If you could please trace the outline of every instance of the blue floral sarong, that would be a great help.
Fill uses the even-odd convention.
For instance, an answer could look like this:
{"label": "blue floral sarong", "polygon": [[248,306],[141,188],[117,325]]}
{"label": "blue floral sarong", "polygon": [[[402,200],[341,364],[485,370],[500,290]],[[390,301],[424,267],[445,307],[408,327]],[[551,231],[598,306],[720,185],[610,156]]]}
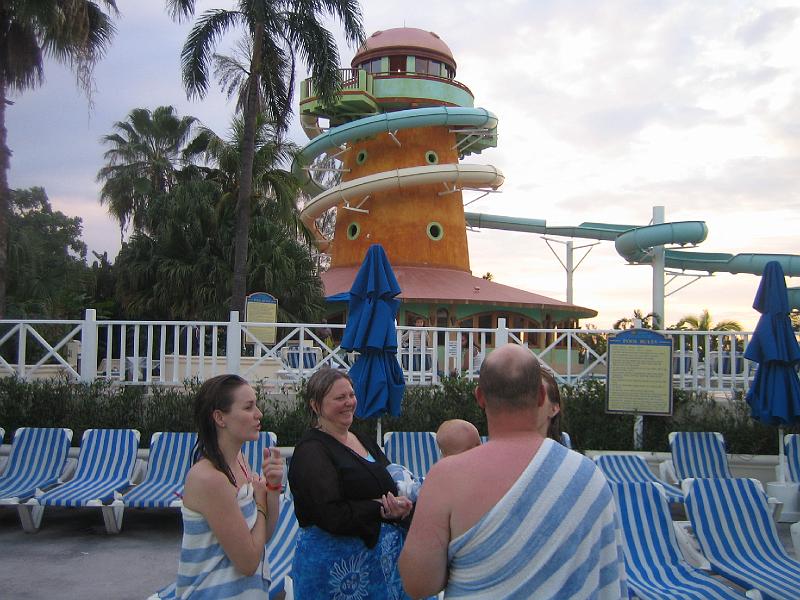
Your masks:
{"label": "blue floral sarong", "polygon": [[333,535],[315,526],[300,528],[291,573],[295,600],[405,600],[410,598],[404,593],[397,565],[398,558],[407,532],[401,527],[383,522],[378,541],[374,548],[369,549],[359,537]]}

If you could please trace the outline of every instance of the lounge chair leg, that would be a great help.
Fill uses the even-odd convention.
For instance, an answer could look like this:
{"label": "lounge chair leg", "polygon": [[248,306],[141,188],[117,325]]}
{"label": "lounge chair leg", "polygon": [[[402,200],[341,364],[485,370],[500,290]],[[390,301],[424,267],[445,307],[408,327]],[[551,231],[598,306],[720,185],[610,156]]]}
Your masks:
{"label": "lounge chair leg", "polygon": [[105,527],[108,534],[117,534],[121,531],[124,512],[124,503],[120,500],[115,500],[109,505],[105,505],[101,506]]}
{"label": "lounge chair leg", "polygon": [[17,510],[20,521],[23,528],[27,533],[34,533],[39,530],[43,516],[44,506],[41,506],[35,499],[31,499],[26,503],[18,505]]}

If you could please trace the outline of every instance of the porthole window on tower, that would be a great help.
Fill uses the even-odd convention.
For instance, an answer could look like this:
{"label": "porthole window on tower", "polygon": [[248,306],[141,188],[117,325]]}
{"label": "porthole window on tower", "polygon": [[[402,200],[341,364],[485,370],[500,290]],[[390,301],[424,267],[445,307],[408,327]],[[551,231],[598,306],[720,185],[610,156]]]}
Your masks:
{"label": "porthole window on tower", "polygon": [[356,162],[359,166],[360,165],[364,164],[367,159],[368,155],[367,151],[365,150],[360,150],[357,155],[356,158]]}
{"label": "porthole window on tower", "polygon": [[430,239],[434,241],[438,241],[442,239],[444,234],[443,228],[441,224],[437,222],[430,222],[427,226],[427,234]]}
{"label": "porthole window on tower", "polygon": [[425,158],[427,163],[432,165],[438,163],[438,157],[437,153],[432,150],[430,150],[425,153]]}
{"label": "porthole window on tower", "polygon": [[349,240],[353,240],[357,239],[360,233],[360,228],[359,223],[353,222],[348,225],[347,232],[347,236]]}

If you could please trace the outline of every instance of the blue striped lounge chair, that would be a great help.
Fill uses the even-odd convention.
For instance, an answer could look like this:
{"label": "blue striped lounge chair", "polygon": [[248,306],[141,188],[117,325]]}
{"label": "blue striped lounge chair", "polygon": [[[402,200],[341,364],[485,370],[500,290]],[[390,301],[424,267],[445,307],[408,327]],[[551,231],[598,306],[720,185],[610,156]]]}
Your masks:
{"label": "blue striped lounge chair", "polygon": [[678,482],[690,478],[732,478],[728,465],[724,439],[721,433],[715,432],[670,432],[669,437],[672,459],[660,465],[660,473],[663,480]]}
{"label": "blue striped lounge chair", "polygon": [[286,577],[290,575],[299,527],[294,511],[294,505],[291,497],[281,496],[280,513],[273,533],[267,545],[267,552],[272,580],[269,593],[270,599],[278,597],[285,589]]}
{"label": "blue striped lounge chair", "polygon": [[684,497],[682,491],[677,487],[664,482],[656,478],[643,457],[635,455],[608,454],[595,456],[594,461],[610,482],[618,483],[649,482],[661,484],[669,503],[684,503]]}
{"label": "blue striped lounge chair", "polygon": [[74,478],[40,495],[36,495],[27,502],[17,506],[24,529],[29,532],[37,531],[41,524],[44,508],[48,506],[69,507],[101,507],[107,533],[116,533],[120,530],[124,507],[120,493],[130,486],[137,460],[139,432],[132,429],[89,429],[84,432]]}
{"label": "blue striped lounge chair", "polygon": [[123,495],[123,504],[129,508],[157,508],[178,507],[182,506],[182,496],[186,475],[192,463],[192,455],[197,438],[197,434],[193,432],[155,432],[151,439],[147,470],[144,480]]}
{"label": "blue striped lounge chair", "polygon": [[441,457],[441,453],[436,443],[435,432],[387,432],[384,436],[384,451],[389,461],[404,466],[419,479],[424,478],[430,469]]}
{"label": "blue striped lounge chair", "polygon": [[573,449],[573,448],[570,435],[566,432],[562,431],[561,436],[561,444],[564,446],[569,449]]}
{"label": "blue striped lounge chair", "polygon": [[0,445],[2,445],[4,440],[5,433],[5,429],[1,427],[0,428]]}
{"label": "blue striped lounge chair", "polygon": [[276,433],[263,431],[259,433],[259,439],[256,441],[249,441],[244,444],[242,448],[242,452],[252,473],[261,473],[263,458],[263,448],[275,446],[277,443]]}
{"label": "blue striped lounge chair", "polygon": [[33,496],[37,491],[61,482],[60,477],[66,464],[73,431],[65,428],[37,428],[23,427],[16,430],[5,469],[0,479],[0,505],[16,505]]}
{"label": "blue striped lounge chair", "polygon": [[786,466],[786,477],[788,481],[800,483],[800,434],[788,434],[784,436],[784,443]]}
{"label": "blue striped lounge chair", "polygon": [[718,580],[692,567],[684,560],[677,541],[669,507],[662,489],[659,484],[648,482],[611,482],[611,487],[614,494],[622,529],[626,570],[629,588],[642,600],[661,600],[686,599],[709,600],[746,599],[745,595],[735,591]]}
{"label": "blue striped lounge chair", "polygon": [[685,481],[683,485],[686,496],[686,509],[703,552],[710,562],[712,570],[741,586],[758,590],[765,600],[797,600],[800,596],[800,563],[788,555],[779,537],[768,506],[767,498],[760,483],[756,480],[741,478],[724,479],[694,479]]}

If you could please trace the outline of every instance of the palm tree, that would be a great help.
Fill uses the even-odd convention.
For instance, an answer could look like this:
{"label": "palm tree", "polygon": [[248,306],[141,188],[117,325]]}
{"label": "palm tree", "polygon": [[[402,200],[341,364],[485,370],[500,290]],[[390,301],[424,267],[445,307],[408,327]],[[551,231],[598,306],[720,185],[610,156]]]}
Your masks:
{"label": "palm tree", "polygon": [[110,15],[118,15],[115,0],[41,0],[34,2],[30,0],[4,0],[0,5],[0,317],[5,311],[7,267],[8,223],[10,204],[10,193],[7,173],[10,166],[10,150],[7,145],[7,133],[5,125],[5,113],[9,91],[21,92],[42,84],[44,59],[50,57],[67,64],[76,72],[79,86],[89,94],[91,90],[93,67],[106,50],[115,31]]}
{"label": "palm tree", "polygon": [[119,221],[121,232],[131,223],[135,232],[144,228],[145,208],[155,195],[166,193],[175,185],[179,168],[185,166],[184,151],[197,120],[191,116],[178,117],[173,106],[161,106],[153,110],[138,108],[132,110],[125,121],[118,121],[114,125],[115,132],[101,137],[102,141],[111,147],[103,154],[107,164],[98,172],[97,180],[103,182],[100,201],[108,205],[109,213]]}
{"label": "palm tree", "polygon": [[688,315],[683,317],[675,324],[674,328],[690,331],[742,331],[742,326],[736,321],[722,321],[714,324],[708,309],[704,309],[700,315]]}
{"label": "palm tree", "polygon": [[[259,203],[270,203],[274,205],[272,212],[279,218],[280,223],[297,235],[308,238],[309,234],[300,222],[297,207],[297,199],[300,192],[297,180],[289,171],[278,167],[283,164],[288,164],[298,151],[298,146],[280,136],[263,113],[257,117],[252,180],[251,210]],[[186,149],[186,158],[201,158],[212,167],[206,176],[215,181],[221,186],[222,194],[220,207],[235,206],[239,196],[244,134],[244,122],[238,116],[232,123],[229,140],[224,139],[208,128],[199,127],[197,135]]]}
{"label": "palm tree", "polygon": [[660,317],[655,313],[649,313],[645,315],[641,309],[634,309],[632,317],[624,317],[618,320],[613,324],[612,328],[624,330],[634,328],[637,320],[641,322],[641,327],[645,329],[657,329],[660,324]]}
{"label": "palm tree", "polygon": [[[703,332],[708,331],[742,331],[741,325],[736,321],[722,321],[714,324],[708,309],[704,309],[699,315],[687,315],[683,317],[674,325],[669,328],[678,330]],[[697,350],[701,357],[705,355],[705,336],[691,336],[686,341],[687,349],[692,349],[693,345],[693,338],[697,338]],[[719,345],[718,336],[711,337],[711,346],[710,350],[717,350]],[[741,341],[737,339],[735,344],[739,345]]]}
{"label": "palm tree", "polygon": [[[302,56],[310,69],[315,88],[323,102],[330,103],[334,101],[340,82],[338,51],[334,37],[319,20],[328,13],[341,21],[349,43],[360,44],[365,39],[358,0],[236,0],[234,10],[209,10],[201,15],[189,35],[182,51],[182,67],[184,83],[189,97],[203,97],[208,90],[209,65],[213,57],[212,50],[221,36],[236,27],[244,29],[245,47],[252,49],[245,77],[240,78],[239,108],[243,118],[243,135],[241,170],[236,208],[236,230],[234,240],[234,269],[232,287],[231,310],[243,311],[247,282],[247,259],[250,212],[257,115],[265,111],[280,134],[288,129],[292,100],[296,54]],[[195,0],[165,0],[173,18],[188,18],[194,14]]]}

